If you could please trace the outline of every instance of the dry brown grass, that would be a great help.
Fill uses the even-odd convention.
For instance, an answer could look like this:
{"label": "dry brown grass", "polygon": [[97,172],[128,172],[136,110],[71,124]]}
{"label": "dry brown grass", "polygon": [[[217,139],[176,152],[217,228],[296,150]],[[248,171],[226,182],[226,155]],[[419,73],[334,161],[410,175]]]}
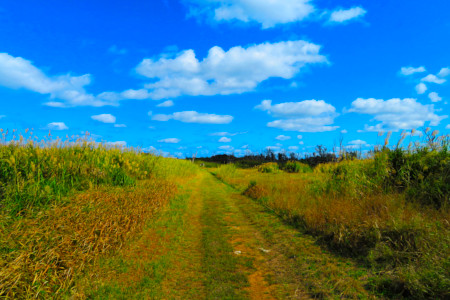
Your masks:
{"label": "dry brown grass", "polygon": [[356,161],[318,167],[313,173],[304,174],[274,173],[263,174],[254,169],[237,169],[232,177],[222,176],[222,180],[231,184],[281,217],[305,231],[314,235],[330,249],[341,254],[356,257],[379,272],[380,276],[375,280],[374,287],[382,292],[392,293],[393,297],[415,293],[421,297],[441,297],[448,294],[450,290],[449,256],[447,251],[450,241],[450,211],[446,209],[437,210],[431,206],[425,207],[409,201],[406,193],[396,192],[383,192],[383,186],[376,186],[377,180],[361,172],[370,166],[371,161]]}
{"label": "dry brown grass", "polygon": [[[128,236],[141,229],[146,220],[165,204],[176,192],[176,186],[168,181],[159,179],[140,181],[136,187],[122,188],[103,188],[78,194],[66,206],[56,206],[38,213],[36,217],[16,221],[0,229],[0,242],[5,253],[1,256],[0,267],[0,296],[8,298],[44,298],[60,296],[70,288],[74,279],[74,274],[80,273],[96,259],[99,255],[119,249]],[[1,224],[7,224],[6,216],[2,216]]]}

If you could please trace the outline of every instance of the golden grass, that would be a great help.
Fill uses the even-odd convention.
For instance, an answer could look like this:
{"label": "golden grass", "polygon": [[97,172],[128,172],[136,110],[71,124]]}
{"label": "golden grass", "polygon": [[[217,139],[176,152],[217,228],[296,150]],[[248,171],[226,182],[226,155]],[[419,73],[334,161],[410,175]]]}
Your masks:
{"label": "golden grass", "polygon": [[190,162],[144,154],[133,148],[117,148],[80,139],[66,142],[45,140],[38,144],[31,136],[26,142],[23,137],[7,141],[5,131],[0,148],[0,298],[36,298],[63,297],[72,286],[74,278],[86,269],[97,257],[120,249],[124,242],[140,230],[147,220],[177,193],[177,182],[183,182],[197,173],[198,168]]}
{"label": "golden grass", "polygon": [[72,284],[75,274],[82,272],[98,255],[107,253],[119,249],[128,236],[141,229],[142,225],[176,193],[176,188],[174,184],[164,180],[141,181],[136,188],[123,189],[117,188],[110,190],[103,189],[82,193],[76,196],[65,206],[55,206],[38,214],[35,218],[19,220],[7,228],[3,228],[0,232],[0,240],[4,249],[8,249],[8,253],[2,256],[0,267],[0,295],[12,298],[38,298],[54,297],[66,291]]}
{"label": "golden grass", "polygon": [[[224,181],[239,189],[246,195],[258,201],[284,219],[291,223],[316,236],[330,248],[342,254],[358,257],[379,271],[380,277],[389,279],[378,284],[373,288],[394,293],[416,293],[422,297],[433,295],[440,297],[450,290],[450,273],[447,267],[450,261],[447,249],[450,244],[450,211],[446,209],[437,210],[432,207],[425,207],[407,200],[405,193],[395,192],[386,192],[375,176],[369,176],[374,161],[365,161],[346,161],[339,163],[318,166],[313,173],[298,174],[286,173],[261,173],[256,169],[237,169],[232,177],[227,177],[218,170],[217,175]],[[389,172],[380,164],[379,172]]]}

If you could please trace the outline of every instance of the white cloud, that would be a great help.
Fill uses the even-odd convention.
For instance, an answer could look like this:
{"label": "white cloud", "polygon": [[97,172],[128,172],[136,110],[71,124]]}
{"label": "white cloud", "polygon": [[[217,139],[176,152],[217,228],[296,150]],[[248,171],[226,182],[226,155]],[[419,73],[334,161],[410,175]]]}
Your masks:
{"label": "white cloud", "polygon": [[234,133],[224,132],[216,132],[209,135],[214,136],[234,136],[242,134],[246,134],[248,132],[238,132]]}
{"label": "white cloud", "polygon": [[431,92],[428,96],[431,101],[434,102],[438,102],[442,100],[442,98],[438,95],[439,94],[435,92]]}
{"label": "white cloud", "polygon": [[353,140],[349,142],[349,145],[368,145],[367,142],[359,139],[357,140]]}
{"label": "white cloud", "polygon": [[233,121],[233,117],[229,115],[220,115],[204,113],[199,113],[195,111],[185,111],[181,112],[176,112],[172,114],[168,115],[162,114],[154,115],[151,120],[162,121],[167,121],[172,119],[186,123],[214,124],[227,124]]}
{"label": "white cloud", "polygon": [[53,123],[49,123],[44,129],[51,130],[65,130],[69,129],[66,125],[65,123],[61,122],[51,122]]}
{"label": "white cloud", "polygon": [[450,75],[450,68],[446,67],[444,69],[443,67],[437,75],[440,77],[445,77],[449,75]]}
{"label": "white cloud", "polygon": [[114,124],[114,127],[117,128],[125,128],[128,127],[124,124]]}
{"label": "white cloud", "polygon": [[230,151],[234,150],[234,149],[233,147],[229,145],[224,145],[226,146],[219,146],[218,149]]}
{"label": "white cloud", "polygon": [[108,105],[117,105],[119,100],[132,99],[146,99],[150,98],[149,92],[145,89],[136,90],[130,89],[120,93],[114,92],[103,92],[96,96],[90,94],[85,90],[85,86],[90,85],[92,80],[90,74],[86,74],[81,76],[73,76],[69,73],[64,75],[54,76],[48,76],[30,61],[20,57],[15,57],[5,53],[0,53],[0,86],[3,86],[14,89],[24,89],[46,95],[50,95],[50,100],[44,104],[51,107],[97,106],[98,107]]}
{"label": "white cloud", "polygon": [[331,131],[336,130],[340,126],[331,126],[334,122],[334,117],[322,117],[318,118],[312,117],[306,117],[304,118],[286,119],[280,120],[276,120],[268,123],[267,126],[270,127],[282,129],[286,131],[311,132],[320,132]]}
{"label": "white cloud", "polygon": [[113,142],[107,142],[106,145],[114,147],[124,147],[128,144],[127,143],[126,141],[117,141]]}
{"label": "white cloud", "polygon": [[232,141],[231,138],[223,137],[219,139],[219,142],[223,143],[227,143]]}
{"label": "white cloud", "polygon": [[303,136],[301,135],[297,135],[298,140],[299,139],[303,139]]}
{"label": "white cloud", "polygon": [[360,140],[359,139],[357,140],[350,141],[348,146],[346,146],[346,148],[351,149],[357,149],[365,147],[370,147],[370,146],[366,141]]}
{"label": "white cloud", "polygon": [[419,73],[424,72],[426,71],[425,67],[421,66],[416,68],[412,67],[402,67],[400,72],[402,73],[400,74],[407,76],[411,75],[415,73]]}
{"label": "white cloud", "polygon": [[444,128],[449,129],[450,129],[450,124],[449,124]]}
{"label": "white cloud", "polygon": [[299,142],[300,145],[304,145],[304,142],[302,141]]}
{"label": "white cloud", "polygon": [[165,101],[155,106],[160,107],[170,107],[174,106],[174,102],[172,100],[169,100]]}
{"label": "white cloud", "polygon": [[413,131],[409,132],[406,133],[407,136],[423,136],[423,132],[419,130],[414,130],[414,133]]}
{"label": "white cloud", "polygon": [[353,102],[349,112],[353,112],[361,114],[368,114],[373,116],[375,121],[381,122],[373,126],[365,125],[365,131],[380,131],[418,128],[424,126],[426,122],[429,122],[430,126],[435,126],[439,124],[441,120],[445,119],[448,116],[438,116],[435,112],[434,105],[424,105],[420,103],[415,99],[406,98],[402,100],[397,98],[386,100],[372,98],[368,99],[359,98]]}
{"label": "white cloud", "polygon": [[331,105],[322,100],[307,100],[299,102],[289,102],[272,105],[272,100],[263,100],[260,105],[258,105],[254,108],[261,110],[266,111],[276,117],[284,117],[307,116],[317,116],[325,114],[331,114],[335,113],[335,108]]}
{"label": "white cloud", "polygon": [[297,146],[289,146],[288,149],[292,151],[296,151],[300,148]]}
{"label": "white cloud", "polygon": [[140,74],[149,78],[156,79],[152,82],[144,86],[150,90],[150,97],[154,99],[161,99],[186,95],[196,96],[201,95],[219,95],[238,94],[254,90],[260,83],[270,78],[275,77],[286,79],[290,79],[297,75],[306,64],[327,63],[326,57],[319,54],[320,46],[300,40],[275,43],[265,43],[251,46],[244,48],[240,46],[234,47],[226,51],[217,46],[210,49],[207,56],[201,62],[197,59],[193,50],[188,50],[178,53],[173,59],[163,55],[160,59],[145,59],[137,66],[136,71]]}
{"label": "white cloud", "polygon": [[367,12],[366,10],[365,10],[361,7],[352,7],[354,8],[346,9],[341,9],[333,11],[330,16],[329,21],[333,23],[341,23],[364,16]]}
{"label": "white cloud", "polygon": [[49,77],[43,72],[32,64],[32,62],[20,57],[14,57],[6,53],[0,53],[0,85],[14,89],[24,89],[42,94],[49,94],[51,99],[59,99],[65,101],[65,103],[52,100],[49,105],[55,107],[85,105],[100,106],[110,104],[100,100],[85,91],[84,86],[91,84],[91,75],[73,76],[69,74]]}
{"label": "white cloud", "polygon": [[344,129],[340,131],[342,132],[340,133],[344,134],[348,133],[348,131]]}
{"label": "white cloud", "polygon": [[253,0],[187,0],[185,1],[189,6],[191,16],[201,17],[205,16],[217,22],[234,21],[247,22],[255,22],[260,23],[263,29],[273,27],[279,24],[284,24],[294,22],[298,22],[303,20],[316,10],[309,0],[271,0],[267,1]]}
{"label": "white cloud", "polygon": [[170,143],[172,144],[179,143],[181,140],[177,138],[168,138],[164,139],[158,140],[159,143]]}
{"label": "white cloud", "polygon": [[426,92],[427,88],[427,86],[423,83],[419,83],[415,88],[417,93],[420,94],[424,94]]}
{"label": "white cloud", "polygon": [[278,140],[284,141],[287,140],[292,139],[290,138],[292,137],[283,135],[279,135],[275,138]]}
{"label": "white cloud", "polygon": [[337,116],[335,108],[331,105],[322,100],[307,100],[299,102],[289,102],[272,105],[272,100],[265,100],[254,108],[261,110],[266,111],[270,114],[284,119],[272,121],[267,124],[268,127],[280,128],[286,131],[311,132],[316,132],[331,131],[337,129],[339,126],[331,126],[334,122],[334,118]]}
{"label": "white cloud", "polygon": [[99,115],[95,115],[91,116],[92,119],[103,123],[109,123],[111,124],[116,122],[116,117],[110,114],[101,114]]}
{"label": "white cloud", "polygon": [[142,149],[144,152],[157,153],[158,151],[154,146],[150,146]]}
{"label": "white cloud", "polygon": [[445,83],[446,81],[445,79],[439,78],[436,76],[432,74],[430,74],[425,77],[421,79],[421,81],[426,82],[434,83],[439,84]]}
{"label": "white cloud", "polygon": [[106,101],[110,103],[116,103],[122,100],[141,100],[150,99],[151,95],[147,89],[141,89],[137,90],[133,89],[129,89],[122,92],[104,92],[98,95],[97,98],[98,99],[102,101]]}

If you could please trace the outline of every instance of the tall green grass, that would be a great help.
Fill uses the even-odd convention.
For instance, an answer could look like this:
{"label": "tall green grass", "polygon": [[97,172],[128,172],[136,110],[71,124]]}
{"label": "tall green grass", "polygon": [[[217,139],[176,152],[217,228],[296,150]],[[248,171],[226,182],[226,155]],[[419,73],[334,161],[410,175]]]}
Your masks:
{"label": "tall green grass", "polygon": [[181,176],[195,172],[196,167],[189,162],[163,158],[153,155],[148,155],[131,148],[119,148],[82,140],[73,142],[51,141],[37,143],[31,140],[24,142],[23,137],[0,145],[0,211],[5,212],[12,216],[19,216],[31,212],[34,208],[58,202],[65,196],[74,191],[81,191],[101,186],[134,186],[137,179],[144,179],[153,177],[168,178],[172,176]]}
{"label": "tall green grass", "polygon": [[2,142],[0,146],[0,298],[12,298],[17,299],[61,297],[72,288],[75,277],[84,271],[98,256],[119,250],[125,241],[141,230],[144,224],[177,194],[177,184],[197,174],[198,167],[190,162],[142,153],[136,149],[111,147],[107,145],[81,140],[63,142],[47,140],[41,143],[21,138]]}

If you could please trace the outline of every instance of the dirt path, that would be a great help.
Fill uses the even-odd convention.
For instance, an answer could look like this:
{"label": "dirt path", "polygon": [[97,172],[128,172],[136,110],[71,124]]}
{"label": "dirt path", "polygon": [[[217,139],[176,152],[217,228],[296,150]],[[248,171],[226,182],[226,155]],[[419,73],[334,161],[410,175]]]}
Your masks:
{"label": "dirt path", "polygon": [[250,199],[241,195],[205,171],[198,178],[186,186],[185,196],[175,199],[159,218],[150,225],[140,238],[134,241],[119,254],[99,264],[96,277],[87,284],[86,297],[101,299],[282,299],[337,298],[372,298],[364,288],[368,271],[355,265],[352,261],[336,257],[318,247],[313,239],[284,224],[275,216]]}

